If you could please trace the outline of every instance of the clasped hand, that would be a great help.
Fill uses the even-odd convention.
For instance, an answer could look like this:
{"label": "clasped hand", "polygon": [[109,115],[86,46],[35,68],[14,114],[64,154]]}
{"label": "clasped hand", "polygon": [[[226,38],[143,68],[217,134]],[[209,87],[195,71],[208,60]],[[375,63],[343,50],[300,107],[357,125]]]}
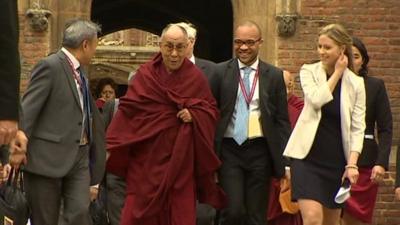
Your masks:
{"label": "clasped hand", "polygon": [[185,108],[181,110],[177,113],[177,118],[180,118],[183,122],[187,123],[192,122],[192,117],[190,111],[186,108]]}

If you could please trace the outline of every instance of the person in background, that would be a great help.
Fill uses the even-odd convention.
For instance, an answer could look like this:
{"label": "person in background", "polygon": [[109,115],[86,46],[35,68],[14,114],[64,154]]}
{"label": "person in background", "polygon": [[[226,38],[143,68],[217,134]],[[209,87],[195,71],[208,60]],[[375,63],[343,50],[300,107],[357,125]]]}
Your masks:
{"label": "person in background", "polygon": [[353,67],[352,48],[352,40],[344,27],[338,24],[331,24],[326,26],[319,32],[318,43],[318,52],[321,60],[316,63],[303,65],[300,71],[300,79],[304,97],[304,107],[284,151],[285,156],[292,158],[290,165],[291,169],[292,199],[298,202],[304,225],[339,224],[342,204],[335,202],[335,197],[342,183],[343,178],[348,179],[351,184],[356,184],[359,175],[357,163],[362,149],[365,127],[365,92],[363,79],[352,72]]}
{"label": "person in background", "polygon": [[[104,119],[103,108],[105,106],[106,102],[114,102],[116,99],[116,91],[118,87],[117,85],[112,78],[106,77],[105,78],[101,78],[97,83],[94,91],[95,91],[96,102],[96,106],[98,109],[102,114]],[[91,201],[95,201],[99,196],[99,192],[102,192],[101,199],[100,199],[104,204],[105,205],[107,201],[108,197],[105,196],[108,194],[102,194],[106,192],[105,187],[102,185],[94,185],[90,187],[90,197]],[[107,128],[110,121],[103,120],[105,121],[106,125],[105,129],[106,128]],[[101,182],[104,183],[104,180]]]}
{"label": "person in background", "polygon": [[96,104],[97,108],[101,111],[102,111],[102,108],[105,102],[112,100],[114,100],[116,97],[116,92],[118,88],[117,84],[116,84],[112,78],[107,77],[105,78],[100,79],[96,87],[96,99],[97,97]]}
{"label": "person in background", "polygon": [[286,90],[282,70],[260,60],[258,54],[263,42],[261,30],[254,21],[243,21],[236,27],[234,37],[234,49],[236,57],[217,65],[217,76],[211,82],[212,89],[216,90],[214,94],[219,104],[221,116],[217,126],[216,141],[216,149],[223,164],[220,169],[218,179],[228,198],[228,207],[221,211],[220,225],[240,225],[244,224],[261,225],[266,225],[266,214],[271,176],[281,177],[285,176],[285,164],[282,152],[290,132],[290,125],[288,117]]}
{"label": "person in background", "polygon": [[294,91],[295,85],[295,78],[296,76],[285,70],[283,73],[285,83],[287,92],[289,120],[291,125],[292,130],[294,128],[300,114],[302,110],[304,105],[304,101],[302,99],[295,95]]}
{"label": "person in background", "polygon": [[[276,178],[272,178],[271,183],[270,192],[269,196],[270,196],[267,213],[267,217],[268,225],[302,225],[302,219],[299,210],[296,210],[296,212],[287,212],[285,208],[281,206],[280,201],[281,195],[286,192],[287,197],[291,194],[290,179],[286,178],[282,180]],[[291,72],[285,70],[283,74],[286,87],[288,102],[288,112],[291,128],[293,129],[301,112],[305,102],[294,94],[295,80],[295,76],[290,73]],[[297,203],[291,203],[291,195],[287,204],[295,204],[298,209]]]}
{"label": "person in background", "polygon": [[0,0],[0,27],[1,29],[0,36],[0,103],[1,107],[0,112],[0,147],[3,145],[10,145],[10,164],[17,168],[22,164],[26,164],[26,151],[27,139],[24,132],[18,130],[19,112],[19,106],[20,102],[19,95],[20,69],[20,60],[18,47],[19,33],[18,12],[17,1],[11,0]]}
{"label": "person in background", "polygon": [[219,208],[223,206],[225,202],[223,191],[215,183],[215,175],[220,163],[214,151],[214,132],[218,114],[215,100],[212,95],[206,78],[200,70],[186,58],[186,49],[189,43],[188,36],[186,30],[179,26],[170,23],[161,33],[160,52],[150,61],[141,66],[138,70],[130,84],[126,95],[120,99],[119,107],[107,131],[107,148],[110,154],[107,163],[107,171],[126,178],[126,197],[121,219],[121,225],[160,225],[164,224],[179,225],[196,225],[196,211],[195,207],[196,199]]}
{"label": "person in background", "polygon": [[371,224],[378,190],[378,184],[383,180],[385,173],[389,165],[389,159],[392,142],[392,131],[393,127],[392,116],[389,100],[383,80],[369,76],[368,66],[369,58],[367,50],[365,46],[360,39],[353,37],[353,48],[352,46],[354,69],[355,73],[364,78],[366,94],[366,127],[362,152],[357,163],[358,164],[360,176],[357,182],[351,186],[351,196],[346,202],[343,212],[341,225],[354,225]]}
{"label": "person in background", "polygon": [[[106,171],[106,184],[105,182],[106,187],[104,191],[106,192],[106,203],[110,225],[120,225],[121,213],[124,205],[126,194],[125,190],[126,186],[125,178],[113,174]],[[119,98],[114,98],[114,99],[106,102],[103,107],[102,113],[105,124],[106,131],[118,109],[119,103]],[[128,86],[130,85],[131,79],[133,80],[135,72],[137,71],[133,71],[129,73],[128,80]]]}
{"label": "person in background", "polygon": [[[209,81],[210,85],[213,81],[211,80],[216,79],[215,71],[216,73],[216,65],[214,62],[194,56],[194,49],[196,42],[197,35],[197,31],[193,24],[189,23],[182,22],[175,24],[182,27],[187,31],[189,40],[189,44],[187,48],[187,58],[193,63],[202,71]],[[213,210],[207,207],[208,206],[201,205],[202,208],[200,208],[202,212],[199,212],[200,214],[206,216],[207,218],[206,214],[210,214],[208,215],[214,214]],[[213,86],[210,86],[211,90],[214,95],[216,90],[214,90]],[[207,225],[207,222],[203,223]],[[205,211],[202,210],[204,209]]]}
{"label": "person in background", "polygon": [[[125,200],[126,196],[125,190],[126,186],[125,178],[113,174],[106,171],[106,178],[105,176],[106,181],[105,186],[106,198],[105,200],[107,208],[109,220],[110,220],[110,225],[120,225],[121,214]],[[103,118],[107,129],[118,109],[119,101],[118,97],[114,100],[108,101],[104,104],[102,112]]]}
{"label": "person in background", "polygon": [[[22,128],[29,140],[27,157],[29,162],[24,169],[24,181],[26,196],[32,212],[31,221],[32,225],[55,225],[61,219],[63,225],[86,225],[91,224],[89,218],[89,207],[90,201],[89,186],[99,184],[104,174],[106,154],[105,148],[104,125],[101,116],[89,91],[88,80],[82,67],[89,65],[97,46],[97,33],[101,31],[98,25],[90,21],[78,19],[74,19],[67,22],[63,33],[62,48],[58,52],[43,59],[34,67],[28,87],[22,99]],[[60,216],[61,201],[63,205],[62,215]]]}
{"label": "person in background", "polygon": [[11,0],[0,0],[0,27],[2,31],[0,33],[0,80],[0,103],[1,107],[0,114],[0,146],[4,144],[10,144],[11,140],[15,137],[18,129],[19,111],[19,93],[20,71],[20,61],[18,48],[19,30],[17,8],[17,1]]}
{"label": "person in background", "polygon": [[[187,49],[187,53],[186,57],[200,69],[210,81],[215,74],[215,63],[208,60],[202,59],[194,56],[193,52],[196,41],[197,31],[193,24],[182,22],[175,24],[182,27],[187,31],[189,42]],[[197,202],[196,209],[196,225],[212,225],[214,222],[216,214],[216,210],[209,205]]]}
{"label": "person in background", "polygon": [[[396,171],[395,188],[395,196],[397,200],[400,200],[400,154],[396,154]],[[397,151],[399,151],[400,147],[400,142],[398,145]]]}

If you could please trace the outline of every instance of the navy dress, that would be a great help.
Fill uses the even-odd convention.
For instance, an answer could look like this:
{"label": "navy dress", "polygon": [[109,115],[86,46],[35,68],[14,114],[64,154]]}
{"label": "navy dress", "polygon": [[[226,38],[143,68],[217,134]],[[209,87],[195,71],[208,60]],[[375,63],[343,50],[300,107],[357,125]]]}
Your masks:
{"label": "navy dress", "polygon": [[343,175],[346,162],[342,143],[340,111],[340,100],[341,80],[339,80],[333,92],[333,100],[324,105],[321,110],[322,115],[313,144],[309,153],[306,158],[302,160],[294,159],[291,164],[292,182],[292,200],[305,199],[315,200],[324,206],[331,209],[340,208],[344,205],[335,203],[334,198],[341,184],[341,179]]}

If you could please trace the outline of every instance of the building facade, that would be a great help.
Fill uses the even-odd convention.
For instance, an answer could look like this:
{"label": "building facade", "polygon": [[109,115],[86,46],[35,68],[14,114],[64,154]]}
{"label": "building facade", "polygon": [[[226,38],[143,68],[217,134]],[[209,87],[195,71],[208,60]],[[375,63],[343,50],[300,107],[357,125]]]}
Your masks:
{"label": "building facade", "polygon": [[[238,21],[250,19],[258,23],[262,30],[264,42],[260,54],[261,59],[297,74],[302,64],[318,59],[316,48],[317,35],[320,28],[330,23],[341,23],[354,35],[363,40],[369,50],[371,75],[381,78],[385,81],[389,95],[394,119],[394,139],[391,160],[391,170],[387,175],[380,189],[374,223],[376,225],[400,225],[400,203],[395,201],[393,193],[394,173],[394,160],[400,135],[400,1],[396,0],[218,0],[172,0],[168,1],[156,0],[123,0],[117,1],[95,0],[19,0],[20,34],[20,46],[22,70],[21,91],[25,90],[32,68],[40,59],[53,52],[58,50],[65,21],[73,17],[90,18],[103,25],[104,35],[125,29],[136,28],[159,35],[162,29],[168,22],[189,21],[198,27],[199,37],[196,55],[219,62],[232,57],[232,40],[233,30]],[[122,83],[129,72],[148,59],[157,51],[157,47],[147,46],[155,37],[148,38],[144,32],[134,32],[124,37],[125,46],[118,43],[100,47],[90,71],[91,79],[109,74]],[[128,46],[137,43],[143,47]]]}

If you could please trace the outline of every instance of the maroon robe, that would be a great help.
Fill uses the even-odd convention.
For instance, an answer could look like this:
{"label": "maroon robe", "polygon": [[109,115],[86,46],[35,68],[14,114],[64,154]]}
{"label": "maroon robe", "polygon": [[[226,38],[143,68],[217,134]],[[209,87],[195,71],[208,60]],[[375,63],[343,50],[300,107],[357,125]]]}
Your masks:
{"label": "maroon robe", "polygon": [[[279,197],[281,189],[280,186],[280,179],[272,178],[270,187],[269,202],[267,214],[268,225],[302,225],[302,220],[300,212],[295,214],[290,214],[282,211],[281,205],[279,203]],[[298,97],[294,95],[290,95],[288,99],[288,109],[289,119],[291,124],[291,128],[293,129],[301,112],[304,105],[304,101]]]}
{"label": "maroon robe", "polygon": [[352,184],[351,189],[351,197],[347,200],[343,209],[348,214],[362,222],[368,224],[372,224],[375,205],[377,197],[378,189],[379,185],[371,180],[372,168],[359,168],[359,177],[356,184]]}
{"label": "maroon robe", "polygon": [[[225,203],[225,197],[222,190],[216,185],[214,176],[221,163],[215,153],[213,144],[218,114],[215,100],[212,96],[208,83],[204,75],[189,60],[185,59],[180,69],[169,74],[163,64],[161,54],[158,54],[153,60],[140,67],[130,85],[126,95],[120,99],[119,109],[108,129],[107,136],[107,142],[110,155],[107,164],[107,171],[126,178],[127,184],[127,196],[121,219],[121,225],[195,225],[195,202],[196,198],[217,208],[221,208]],[[176,115],[182,108],[188,108],[193,118],[193,123],[184,123]]]}
{"label": "maroon robe", "polygon": [[288,109],[289,119],[291,124],[291,128],[293,129],[303,108],[304,104],[304,101],[298,97],[292,94],[292,95],[289,96],[288,101]]}

